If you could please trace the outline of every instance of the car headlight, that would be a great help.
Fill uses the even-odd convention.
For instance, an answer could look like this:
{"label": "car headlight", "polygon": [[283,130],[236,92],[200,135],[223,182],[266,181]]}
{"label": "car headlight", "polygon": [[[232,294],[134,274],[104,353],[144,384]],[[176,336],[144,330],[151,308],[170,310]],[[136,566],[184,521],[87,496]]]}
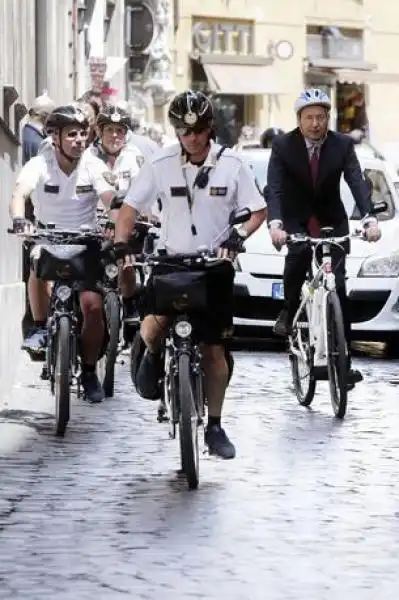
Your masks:
{"label": "car headlight", "polygon": [[399,277],[399,252],[395,252],[387,256],[372,256],[364,260],[357,277]]}
{"label": "car headlight", "polygon": [[70,287],[64,285],[60,285],[56,290],[56,296],[61,302],[65,302],[70,298],[72,291]]}
{"label": "car headlight", "polygon": [[192,331],[192,327],[190,323],[187,321],[179,321],[175,326],[175,331],[178,336],[182,338],[187,338],[191,335]]}
{"label": "car headlight", "polygon": [[116,278],[118,274],[119,270],[117,265],[111,263],[111,264],[106,265],[105,270],[106,276],[111,280]]}

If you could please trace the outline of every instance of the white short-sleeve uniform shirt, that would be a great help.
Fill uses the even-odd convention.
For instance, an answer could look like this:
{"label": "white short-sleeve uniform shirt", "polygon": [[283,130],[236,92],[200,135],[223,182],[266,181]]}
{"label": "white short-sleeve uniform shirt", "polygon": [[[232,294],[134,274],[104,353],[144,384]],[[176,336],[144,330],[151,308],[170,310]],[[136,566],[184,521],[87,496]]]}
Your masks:
{"label": "white short-sleeve uniform shirt", "polygon": [[116,194],[118,198],[124,198],[131,183],[137,176],[142,165],[145,159],[142,153],[137,147],[130,145],[126,145],[121,151],[117,157],[113,167],[108,166],[108,157],[98,145],[92,145],[84,152],[84,158],[90,163],[91,159],[100,160],[103,164],[103,169],[106,178],[109,171],[116,179]]}
{"label": "white short-sleeve uniform shirt", "polygon": [[[228,236],[228,232],[222,233],[228,223],[230,212],[248,207],[253,212],[266,208],[266,204],[259,192],[252,172],[239,155],[230,149],[226,149],[217,161],[217,155],[222,146],[212,142],[208,156],[203,167],[210,167],[208,184],[203,190],[193,186],[199,167],[183,160],[180,143],[159,150],[150,162],[144,164],[137,178],[132,183],[125,198],[124,202],[140,212],[152,209],[160,219],[161,225],[159,248],[164,248],[171,253],[179,253],[194,252],[201,246],[211,247],[220,245]],[[153,205],[153,197],[158,197],[158,211]]]}
{"label": "white short-sleeve uniform shirt", "polygon": [[55,223],[56,227],[73,229],[85,225],[94,226],[96,221],[96,209],[99,195],[108,192],[113,192],[114,188],[104,179],[103,174],[105,170],[103,163],[98,159],[87,161],[83,156],[74,171],[69,175],[65,174],[60,168],[56,159],[55,152],[49,150],[43,155],[39,155],[33,158],[25,164],[20,173],[17,182],[29,182],[33,190],[31,197],[37,221],[43,224]]}

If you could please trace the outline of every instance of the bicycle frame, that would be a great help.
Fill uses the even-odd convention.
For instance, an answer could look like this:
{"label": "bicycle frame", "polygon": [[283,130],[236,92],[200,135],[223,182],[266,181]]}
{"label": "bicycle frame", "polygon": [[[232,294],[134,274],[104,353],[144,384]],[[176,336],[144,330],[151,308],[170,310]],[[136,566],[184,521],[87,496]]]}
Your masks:
{"label": "bicycle frame", "polygon": [[[303,238],[292,236],[294,242],[312,243],[312,276],[305,281],[302,287],[302,299],[293,321],[293,329],[300,328],[300,316],[304,309],[307,315],[309,332],[309,344],[313,352],[314,367],[327,367],[327,329],[326,314],[327,298],[328,294],[336,290],[336,282],[335,275],[332,270],[332,260],[331,249],[333,245],[339,246],[343,242],[347,240],[350,236],[321,239],[307,237]],[[301,335],[294,340],[290,337],[289,344],[291,352],[306,363],[306,350],[303,345]],[[320,265],[316,259],[316,252],[321,247],[322,257]]]}

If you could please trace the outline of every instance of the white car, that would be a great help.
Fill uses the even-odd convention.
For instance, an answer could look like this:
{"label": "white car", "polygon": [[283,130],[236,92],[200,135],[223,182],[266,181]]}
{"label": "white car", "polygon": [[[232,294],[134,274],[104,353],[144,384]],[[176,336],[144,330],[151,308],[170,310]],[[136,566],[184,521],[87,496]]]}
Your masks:
{"label": "white car", "polygon": [[[379,242],[372,244],[357,239],[351,240],[351,252],[347,259],[347,286],[351,307],[354,335],[355,339],[399,342],[399,177],[395,169],[389,162],[375,158],[373,151],[366,147],[357,146],[356,150],[362,169],[373,182],[373,202],[387,202],[388,210],[378,216],[383,235]],[[255,334],[258,328],[263,329],[262,335],[270,333],[283,304],[283,287],[282,278],[286,248],[278,252],[272,247],[267,225],[263,225],[246,243],[246,252],[237,257],[235,322],[237,333]],[[267,167],[271,150],[260,149],[256,150],[243,150],[241,154],[253,169],[261,190],[266,185]],[[351,193],[346,183],[342,178],[341,195],[350,218],[350,227],[352,231],[358,228],[360,218]]]}

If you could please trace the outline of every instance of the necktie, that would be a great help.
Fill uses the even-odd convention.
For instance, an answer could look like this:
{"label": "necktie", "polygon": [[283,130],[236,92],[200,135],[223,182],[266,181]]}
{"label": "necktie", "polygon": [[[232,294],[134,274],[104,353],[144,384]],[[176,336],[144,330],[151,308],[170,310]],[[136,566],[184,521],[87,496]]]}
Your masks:
{"label": "necktie", "polygon": [[[311,154],[310,164],[313,182],[315,187],[317,179],[319,167],[319,152],[318,148],[313,148],[312,155]],[[307,228],[310,236],[315,237],[320,237],[320,225],[315,216],[311,216],[307,224]]]}
{"label": "necktie", "polygon": [[313,149],[310,161],[310,165],[312,174],[313,182],[315,185],[317,179],[319,167],[319,152],[317,147],[313,148]]}

